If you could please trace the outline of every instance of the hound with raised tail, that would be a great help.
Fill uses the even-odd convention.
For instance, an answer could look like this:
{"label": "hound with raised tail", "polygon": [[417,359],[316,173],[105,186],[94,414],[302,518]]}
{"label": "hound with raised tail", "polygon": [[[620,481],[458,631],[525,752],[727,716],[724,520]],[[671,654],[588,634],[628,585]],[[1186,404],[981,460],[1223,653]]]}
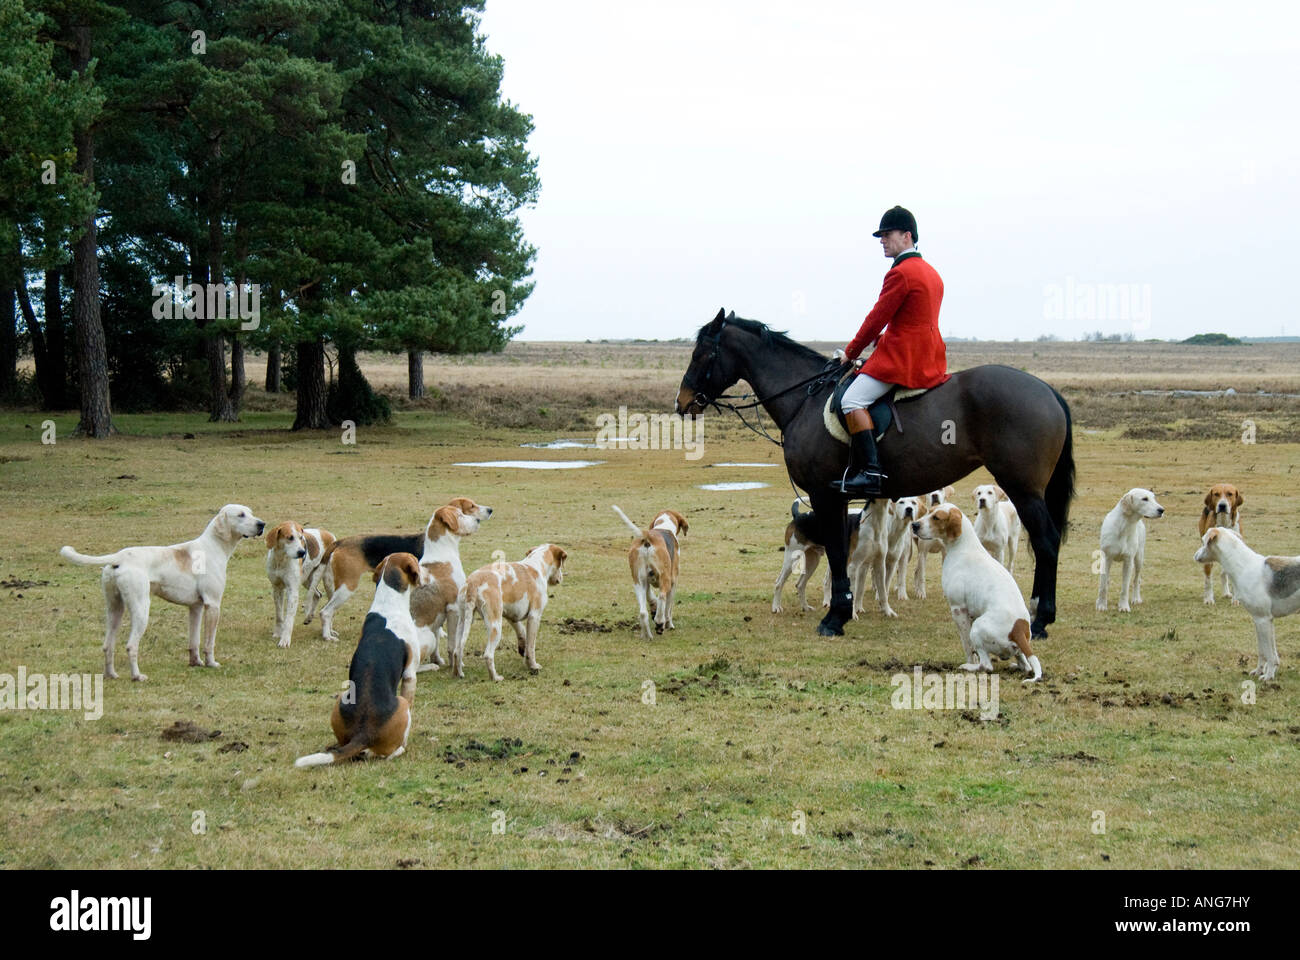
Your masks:
{"label": "hound with raised tail", "polygon": [[[290,646],[294,621],[297,615],[300,586],[308,583],[312,574],[335,539],[329,531],[317,528],[305,528],[292,521],[286,521],[273,528],[267,535],[266,572],[272,587],[275,612],[275,623],[272,636],[283,649]],[[327,570],[321,581],[327,594],[333,595],[333,577]]]}
{"label": "hound with raised tail", "polygon": [[[928,554],[942,551],[941,541],[923,541],[913,535],[913,551],[917,560],[912,582],[912,592],[922,599],[926,598],[926,563]],[[955,494],[955,488],[951,485],[931,492],[923,499],[927,512],[942,503],[949,502]]]}
{"label": "hound with raised tail", "polygon": [[1300,610],[1300,557],[1263,556],[1251,550],[1233,530],[1221,527],[1211,527],[1202,537],[1202,545],[1192,557],[1197,563],[1208,564],[1217,561],[1235,585],[1237,602],[1246,608],[1254,622],[1257,636],[1258,654],[1257,667],[1249,672],[1263,681],[1274,680],[1280,661],[1276,644],[1274,619]]}
{"label": "hound with raised tail", "polygon": [[1133,604],[1141,603],[1140,582],[1147,532],[1142,518],[1160,518],[1165,510],[1157,501],[1152,491],[1144,488],[1133,488],[1124,495],[1104,519],[1100,532],[1101,564],[1099,588],[1095,609],[1102,611],[1107,609],[1109,575],[1112,563],[1117,559],[1123,562],[1121,595],[1118,606],[1120,612],[1130,612],[1130,588]]}
{"label": "hound with raised tail", "polygon": [[912,525],[912,530],[922,541],[939,540],[944,544],[942,587],[960,636],[965,658],[961,670],[992,672],[991,657],[1016,658],[1021,668],[1028,676],[1023,682],[1034,682],[1042,677],[1041,664],[1032,647],[1029,612],[1013,576],[982,547],[971,523],[956,506],[944,502]]}
{"label": "hound with raised tail", "polygon": [[628,559],[639,609],[639,622],[643,639],[651,640],[649,604],[654,606],[655,633],[662,634],[665,629],[675,629],[672,614],[679,563],[679,539],[688,532],[687,520],[675,510],[667,509],[659,512],[655,517],[650,528],[643,530],[637,527],[617,505],[613,509],[633,533],[635,539],[628,553]]}
{"label": "hound with raised tail", "polygon": [[791,522],[787,524],[784,535],[785,548],[782,569],[776,580],[772,604],[772,613],[782,613],[781,596],[784,584],[791,574],[799,558],[803,558],[803,569],[796,582],[800,611],[804,612],[816,609],[806,601],[806,587],[825,552],[825,548],[815,541],[817,527],[814,513],[810,511],[802,513],[798,510],[800,501],[796,498],[791,505]]}
{"label": "hound with raised tail", "polygon": [[[436,510],[424,530],[410,535],[360,535],[337,540],[312,576],[310,584],[314,594],[317,584],[327,571],[334,578],[334,594],[320,610],[322,635],[325,639],[339,640],[332,624],[335,613],[356,590],[362,576],[375,568],[379,561],[391,553],[404,552],[423,558],[433,541],[444,536],[448,528],[437,520],[438,514]],[[464,526],[470,533],[477,529],[479,523],[492,515],[492,508],[478,505],[469,498],[457,497],[446,505],[471,521]],[[310,624],[315,613],[315,595],[309,603],[303,624]],[[446,558],[434,550],[439,561]]]}
{"label": "hound with raised tail", "polygon": [[410,709],[416,686],[416,667],[419,655],[415,627],[409,612],[410,590],[428,581],[429,576],[411,553],[396,553],[381,559],[374,572],[376,593],[365,620],[360,641],[350,663],[348,688],[337,700],[331,716],[331,726],[337,742],[325,751],[297,758],[295,767],[325,765],[354,759],[368,751],[378,757],[392,759],[404,753],[411,725]]}
{"label": "hound with raised tail", "polygon": [[973,494],[977,508],[977,517],[974,523],[974,528],[981,543],[990,554],[1007,568],[1014,576],[1014,566],[1022,524],[1013,505],[1002,488],[992,483],[975,487]]}
{"label": "hound with raised tail", "polygon": [[[1214,484],[1204,498],[1204,506],[1199,522],[1199,532],[1202,537],[1211,528],[1232,529],[1240,539],[1242,532],[1239,510],[1245,500],[1233,484]],[[1203,567],[1204,577],[1203,602],[1211,606],[1215,603],[1211,563],[1205,563]],[[1234,596],[1232,580],[1227,570],[1221,568],[1221,588],[1223,596],[1236,604],[1239,600]]]}
{"label": "hound with raised tail", "polygon": [[533,674],[542,670],[535,657],[541,618],[548,601],[548,586],[561,584],[563,577],[563,566],[568,554],[560,547],[547,543],[533,548],[522,561],[511,563],[494,563],[479,569],[469,576],[457,602],[457,628],[451,647],[452,671],[458,677],[463,677],[464,649],[475,611],[482,617],[488,634],[484,655],[492,681],[502,681],[502,676],[496,672],[494,655],[501,638],[503,619],[511,622],[518,639],[518,651]]}
{"label": "hound with raised tail", "polygon": [[[81,565],[103,565],[101,580],[106,601],[105,674],[109,679],[118,677],[114,667],[115,640],[125,611],[130,613],[132,623],[126,649],[133,681],[148,680],[138,669],[138,646],[147,625],[152,593],[189,609],[189,649],[191,666],[220,667],[215,658],[215,638],[226,579],[226,564],[241,539],[260,536],[266,525],[246,506],[227,503],[216,515],[197,539],[170,546],[128,547],[110,555],[86,556],[65,545],[59,552],[63,558]],[[203,657],[200,661],[200,626],[203,634]]]}

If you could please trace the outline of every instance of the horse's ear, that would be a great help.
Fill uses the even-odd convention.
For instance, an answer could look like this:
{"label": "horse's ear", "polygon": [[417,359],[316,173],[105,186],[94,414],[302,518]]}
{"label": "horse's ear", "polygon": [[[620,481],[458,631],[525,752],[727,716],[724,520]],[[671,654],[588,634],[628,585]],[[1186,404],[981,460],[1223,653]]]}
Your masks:
{"label": "horse's ear", "polygon": [[728,313],[726,318],[729,322],[735,320],[736,316],[734,310]]}
{"label": "horse's ear", "polygon": [[725,308],[720,307],[720,308],[717,314],[713,319],[712,323],[717,323],[727,318]]}

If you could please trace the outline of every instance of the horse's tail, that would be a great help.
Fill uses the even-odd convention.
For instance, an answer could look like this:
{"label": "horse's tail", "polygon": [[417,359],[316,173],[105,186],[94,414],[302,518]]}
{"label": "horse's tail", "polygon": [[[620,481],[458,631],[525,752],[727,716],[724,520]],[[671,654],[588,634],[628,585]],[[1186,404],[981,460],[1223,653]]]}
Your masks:
{"label": "horse's tail", "polygon": [[1053,393],[1066,416],[1066,432],[1062,450],[1045,490],[1045,500],[1049,515],[1060,536],[1060,543],[1064,544],[1067,538],[1068,515],[1071,501],[1075,495],[1075,464],[1072,452],[1072,419],[1068,404],[1059,392],[1053,389]]}

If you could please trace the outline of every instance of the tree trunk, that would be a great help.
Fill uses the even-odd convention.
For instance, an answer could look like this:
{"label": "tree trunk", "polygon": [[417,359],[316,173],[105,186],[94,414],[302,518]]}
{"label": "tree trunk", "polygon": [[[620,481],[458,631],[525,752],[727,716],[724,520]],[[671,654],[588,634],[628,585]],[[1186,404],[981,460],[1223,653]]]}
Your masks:
{"label": "tree trunk", "polygon": [[267,393],[277,394],[281,391],[282,363],[281,346],[277,343],[270,348],[267,355],[267,361],[265,387]]}
{"label": "tree trunk", "polygon": [[[92,209],[85,222],[85,231],[73,247],[74,321],[76,336],[82,413],[74,435],[103,439],[116,432],[112,422],[105,337],[100,314],[100,281],[97,254],[96,211]],[[73,132],[77,158],[76,169],[88,184],[94,185],[94,132],[88,126]],[[91,60],[91,26],[78,25],[73,29],[77,47],[73,62],[73,69],[83,76]]]}
{"label": "tree trunk", "polygon": [[13,286],[7,281],[0,293],[0,396],[9,397],[17,386],[17,363],[16,294]]}
{"label": "tree trunk", "polygon": [[45,274],[44,308],[45,312],[44,324],[46,355],[45,385],[42,391],[44,410],[63,410],[68,408],[68,353],[66,343],[66,326],[62,310],[61,275],[59,269],[46,269]]}
{"label": "tree trunk", "polygon": [[[213,326],[205,338],[205,354],[209,371],[210,402],[209,407],[209,422],[236,422],[238,417],[227,387],[225,360],[225,336]],[[208,208],[208,284],[224,284],[224,272],[222,263],[223,245],[222,225],[218,199],[220,187],[218,177],[213,186]],[[216,317],[206,317],[207,325],[213,325]],[[216,158],[219,163],[219,144]]]}
{"label": "tree trunk", "polygon": [[245,353],[243,341],[238,334],[231,334],[231,381],[228,395],[234,418],[238,419],[244,393],[246,389],[247,381],[245,366]]}
{"label": "tree trunk", "polygon": [[325,349],[323,341],[318,338],[312,341],[298,342],[297,347],[297,414],[292,429],[325,429],[332,426],[326,410],[327,397],[324,370]]}
{"label": "tree trunk", "polygon": [[408,354],[408,394],[411,399],[418,399],[424,397],[425,393],[423,362],[423,351],[411,350]]}

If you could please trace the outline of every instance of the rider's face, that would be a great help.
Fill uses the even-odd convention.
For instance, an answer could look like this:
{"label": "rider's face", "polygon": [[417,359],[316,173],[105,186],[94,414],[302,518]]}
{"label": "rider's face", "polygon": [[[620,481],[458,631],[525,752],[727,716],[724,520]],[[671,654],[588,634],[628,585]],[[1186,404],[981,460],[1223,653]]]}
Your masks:
{"label": "rider's face", "polygon": [[909,232],[894,230],[884,232],[880,238],[884,255],[892,259],[912,245]]}

